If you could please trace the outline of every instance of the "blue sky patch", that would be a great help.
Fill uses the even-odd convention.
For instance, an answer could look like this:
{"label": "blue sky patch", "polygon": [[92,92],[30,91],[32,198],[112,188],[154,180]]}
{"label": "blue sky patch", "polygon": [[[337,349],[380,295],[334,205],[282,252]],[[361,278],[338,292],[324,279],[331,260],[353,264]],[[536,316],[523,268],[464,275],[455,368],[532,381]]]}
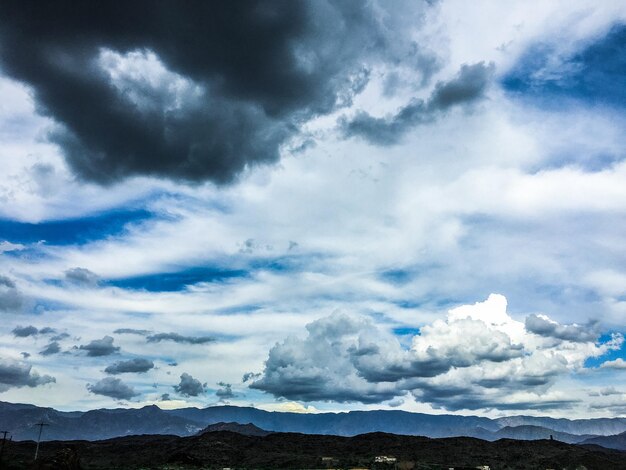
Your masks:
{"label": "blue sky patch", "polygon": [[179,291],[183,290],[188,286],[203,282],[218,282],[236,278],[241,278],[249,276],[249,271],[237,269],[228,269],[217,267],[195,267],[179,271],[164,273],[157,273],[108,281],[108,284],[117,287],[136,290],[145,290],[150,292],[173,291]]}
{"label": "blue sky patch", "polygon": [[127,224],[140,222],[153,217],[152,213],[144,209],[131,209],[104,212],[100,214],[88,217],[33,223],[21,222],[8,219],[0,219],[0,239],[15,243],[27,244],[42,241],[54,245],[63,245],[82,244],[122,233]]}
{"label": "blue sky patch", "polygon": [[622,107],[626,106],[626,33],[626,24],[617,24],[612,27],[606,35],[588,44],[581,50],[569,56],[561,57],[553,44],[540,43],[530,46],[518,62],[503,78],[501,83],[507,91],[534,99],[551,101],[555,105],[561,104],[562,99],[582,100],[591,104],[602,104]]}
{"label": "blue sky patch", "polygon": [[384,271],[379,274],[380,279],[386,282],[396,285],[403,285],[411,281],[413,276],[412,271],[405,269],[390,269],[385,271]]}
{"label": "blue sky patch", "polygon": [[409,335],[413,336],[418,335],[420,334],[420,330],[419,328],[411,327],[399,327],[392,330],[394,334],[401,336]]}
{"label": "blue sky patch", "polygon": [[[611,361],[616,359],[621,358],[626,360],[626,351],[623,346],[620,350],[613,350],[602,356],[596,357],[591,357],[586,360],[584,364],[584,368],[594,368],[598,367],[603,363],[607,361]],[[607,333],[600,336],[599,343],[605,343],[611,340],[611,334]]]}

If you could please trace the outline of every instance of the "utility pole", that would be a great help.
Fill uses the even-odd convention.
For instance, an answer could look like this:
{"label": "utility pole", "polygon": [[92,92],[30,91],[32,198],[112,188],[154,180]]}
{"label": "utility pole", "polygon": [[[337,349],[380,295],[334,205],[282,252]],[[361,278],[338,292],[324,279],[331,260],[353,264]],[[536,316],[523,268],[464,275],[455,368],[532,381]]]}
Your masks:
{"label": "utility pole", "polygon": [[10,431],[0,431],[1,434],[3,434],[1,447],[0,448],[0,468],[2,468],[2,460],[4,452],[6,437],[9,432]]}
{"label": "utility pole", "polygon": [[35,460],[37,460],[42,431],[44,426],[49,426],[49,424],[43,422],[43,419],[41,422],[36,424],[35,426],[39,426],[40,428],[39,432],[38,437],[35,455]]}

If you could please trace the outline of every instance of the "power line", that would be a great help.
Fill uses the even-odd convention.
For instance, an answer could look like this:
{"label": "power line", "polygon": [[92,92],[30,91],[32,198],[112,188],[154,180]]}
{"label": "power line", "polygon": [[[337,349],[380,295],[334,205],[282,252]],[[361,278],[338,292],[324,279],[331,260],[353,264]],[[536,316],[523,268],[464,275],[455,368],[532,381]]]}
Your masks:
{"label": "power line", "polygon": [[44,426],[49,426],[49,424],[43,422],[43,420],[39,423],[35,424],[35,426],[39,426],[40,428],[38,436],[37,444],[36,448],[35,457],[34,459],[37,460],[41,437],[42,431]]}
{"label": "power line", "polygon": [[[1,447],[0,448],[0,468],[2,465],[2,460],[4,452],[6,437],[9,432],[10,431],[0,431],[1,434],[3,434]],[[13,437],[9,438],[12,439],[12,438]]]}

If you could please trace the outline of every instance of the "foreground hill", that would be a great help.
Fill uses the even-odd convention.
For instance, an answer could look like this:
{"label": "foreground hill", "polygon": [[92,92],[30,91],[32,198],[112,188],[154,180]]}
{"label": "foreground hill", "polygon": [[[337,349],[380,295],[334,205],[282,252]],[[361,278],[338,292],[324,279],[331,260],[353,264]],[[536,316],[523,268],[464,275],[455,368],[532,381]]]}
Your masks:
{"label": "foreground hill", "polygon": [[211,424],[197,434],[204,434],[208,432],[214,432],[227,431],[250,436],[265,436],[271,433],[262,429],[250,423],[246,424],[242,424],[231,422],[229,423],[221,423]]}
{"label": "foreground hill", "polygon": [[[57,441],[42,443],[39,469],[71,470],[86,469],[127,469],[258,468],[335,468],[422,469],[475,468],[480,465],[487,465],[494,469],[539,469],[554,468],[572,470],[580,468],[626,470],[626,453],[598,448],[587,448],[549,440],[529,441],[517,441],[506,439],[490,442],[472,438],[431,439],[422,437],[374,433],[350,437],[288,433],[272,433],[265,436],[249,436],[226,431],[216,431],[189,437],[165,436],[133,436],[94,442],[81,441],[65,442]],[[31,460],[35,449],[35,442],[8,442],[4,460],[7,469],[33,468]],[[378,456],[386,456],[396,460],[389,463],[375,462]]]}

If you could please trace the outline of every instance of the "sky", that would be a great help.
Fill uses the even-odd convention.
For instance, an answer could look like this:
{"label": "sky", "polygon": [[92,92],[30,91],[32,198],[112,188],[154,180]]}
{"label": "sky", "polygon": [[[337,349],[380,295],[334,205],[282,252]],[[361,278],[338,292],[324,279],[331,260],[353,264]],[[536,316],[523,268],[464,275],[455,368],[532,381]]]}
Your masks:
{"label": "sky", "polygon": [[154,405],[166,408],[228,404],[280,411],[310,412],[385,409],[487,416],[522,414],[573,418],[626,416],[626,17],[625,1],[328,1],[155,2],[44,2],[8,0],[0,4],[0,400],[73,410]]}

